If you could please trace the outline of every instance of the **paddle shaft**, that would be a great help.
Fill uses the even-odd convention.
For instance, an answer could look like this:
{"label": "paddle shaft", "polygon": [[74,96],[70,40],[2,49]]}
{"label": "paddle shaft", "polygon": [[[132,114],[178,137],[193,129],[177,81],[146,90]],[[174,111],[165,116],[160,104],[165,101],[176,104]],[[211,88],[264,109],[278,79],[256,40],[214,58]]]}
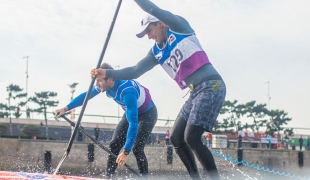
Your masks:
{"label": "paddle shaft", "polygon": [[[96,77],[94,77],[91,82],[89,87],[85,98],[81,110],[79,117],[76,123],[72,134],[68,143],[66,152],[65,152],[63,157],[57,167],[54,172],[54,176],[56,174],[60,167],[63,162],[70,152],[71,148],[77,132],[78,128],[80,125],[82,118],[83,115],[86,108],[87,103],[93,86],[96,79]],[[118,13],[122,2],[122,0],[119,0],[113,19],[110,26],[106,40],[104,44],[103,49],[100,56],[99,60],[97,64],[96,69],[100,68],[102,61],[110,39],[113,29]]]}
{"label": "paddle shaft", "polygon": [[[83,134],[100,147],[108,153],[115,158],[117,158],[117,156],[106,147],[97,141],[96,139],[89,135],[88,134],[85,130],[80,127],[78,127],[78,128]],[[127,164],[125,162],[124,166],[134,173],[136,175],[141,178],[143,178],[140,174],[133,169]],[[75,127],[75,123],[70,120],[65,116],[63,114],[62,118],[66,120],[66,121],[70,123],[71,126]]]}

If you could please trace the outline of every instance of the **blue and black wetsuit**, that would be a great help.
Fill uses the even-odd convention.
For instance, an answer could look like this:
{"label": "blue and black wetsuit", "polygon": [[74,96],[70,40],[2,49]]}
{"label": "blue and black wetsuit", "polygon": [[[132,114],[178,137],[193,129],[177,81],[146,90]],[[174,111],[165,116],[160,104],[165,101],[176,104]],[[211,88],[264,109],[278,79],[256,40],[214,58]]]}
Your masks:
{"label": "blue and black wetsuit", "polygon": [[[148,164],[147,159],[144,152],[144,147],[147,140],[157,120],[157,110],[155,105],[152,100],[148,89],[144,87],[137,82],[133,80],[115,80],[115,83],[111,90],[106,91],[106,95],[120,105],[121,105],[125,112],[122,118],[118,124],[114,132],[112,139],[110,143],[110,149],[116,156],[124,146],[124,150],[130,151],[132,150],[134,155],[135,155],[140,173],[144,176],[147,176],[148,172]],[[110,176],[114,174],[117,167],[116,159],[113,156],[109,155],[107,166],[106,176]],[[84,92],[71,101],[67,106],[69,110],[82,105],[87,92]],[[94,97],[100,93],[100,89],[95,85],[92,90],[90,95],[90,99]]]}

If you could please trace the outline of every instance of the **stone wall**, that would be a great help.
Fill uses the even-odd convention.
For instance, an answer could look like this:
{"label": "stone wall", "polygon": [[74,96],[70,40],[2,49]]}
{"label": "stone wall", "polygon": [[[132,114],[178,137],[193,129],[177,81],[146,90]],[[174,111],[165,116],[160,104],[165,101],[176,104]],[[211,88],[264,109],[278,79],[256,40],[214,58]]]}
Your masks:
{"label": "stone wall", "polygon": [[[51,151],[52,157],[52,168],[55,168],[60,161],[67,147],[67,142],[30,140],[25,140],[0,138],[0,170],[34,172],[44,172],[44,155],[46,151]],[[257,166],[273,169],[276,171],[294,174],[306,175],[310,168],[310,152],[304,152],[304,161],[303,167],[298,167],[298,151],[272,150],[243,149],[243,160]],[[80,175],[87,174],[99,174],[105,172],[106,163],[108,154],[98,146],[95,145],[95,160],[92,164],[88,162],[87,153],[87,143],[75,142],[73,145],[68,157],[65,160],[60,169],[60,173],[64,174],[68,174],[72,173]],[[174,151],[173,152],[173,164],[167,164],[167,154],[166,156],[167,147],[163,146],[146,146],[145,150],[149,165],[149,172],[171,172],[175,171],[182,172],[186,172],[186,169]],[[232,163],[222,158],[215,156],[215,158],[219,170],[226,170],[231,166],[236,166],[236,163]],[[237,149],[212,149],[212,153],[214,151],[219,154],[221,153],[230,158],[237,159]],[[130,156],[128,163],[133,169],[137,169],[136,162],[132,153]],[[126,169],[122,167],[118,167],[118,173],[122,173],[126,171]],[[202,170],[201,165],[197,161],[199,169]]]}

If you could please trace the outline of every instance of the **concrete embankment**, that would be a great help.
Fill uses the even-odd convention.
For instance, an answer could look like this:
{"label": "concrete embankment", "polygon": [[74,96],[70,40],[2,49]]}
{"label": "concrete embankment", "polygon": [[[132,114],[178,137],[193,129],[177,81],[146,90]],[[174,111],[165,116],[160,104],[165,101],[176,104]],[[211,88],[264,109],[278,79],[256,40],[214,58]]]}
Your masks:
{"label": "concrete embankment", "polygon": [[[63,155],[67,146],[67,142],[51,141],[25,140],[2,138],[0,138],[0,170],[31,172],[44,172],[44,159],[46,151],[50,151],[52,156],[51,155],[52,168],[56,167]],[[298,151],[274,150],[243,149],[243,161],[253,165],[268,168],[271,170],[287,173],[299,175],[308,179],[310,178],[310,152],[303,152],[303,158],[302,167],[300,156]],[[93,163],[89,163],[87,154],[88,150],[88,144],[76,142],[73,145],[69,155],[66,159],[61,167],[60,172],[64,174],[87,175],[97,176],[104,173],[108,154],[98,146],[95,145],[95,155]],[[173,149],[173,164],[167,164],[167,146],[146,146],[145,150],[148,161],[150,173],[165,174],[174,173],[183,174],[187,174],[184,166]],[[253,168],[237,166],[236,163],[232,163],[226,159],[214,156],[220,173],[229,174],[233,171],[236,175],[237,169],[244,171],[253,173],[258,172],[264,173]],[[228,158],[237,159],[237,149],[212,149],[213,152],[225,154]],[[132,168],[137,169],[136,161],[132,153],[130,156],[128,163]],[[124,167],[119,167],[117,173],[121,174],[127,172]],[[201,172],[202,170],[201,165],[197,162]]]}

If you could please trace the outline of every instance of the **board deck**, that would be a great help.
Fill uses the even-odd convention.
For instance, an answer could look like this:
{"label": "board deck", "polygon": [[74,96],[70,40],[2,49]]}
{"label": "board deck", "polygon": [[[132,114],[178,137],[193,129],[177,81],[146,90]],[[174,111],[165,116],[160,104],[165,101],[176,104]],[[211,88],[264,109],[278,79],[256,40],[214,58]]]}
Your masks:
{"label": "board deck", "polygon": [[18,180],[59,180],[57,179],[61,180],[65,179],[69,180],[97,180],[94,178],[80,177],[76,176],[62,175],[54,175],[50,174],[34,173],[18,172],[4,171],[0,171],[0,179],[3,180],[13,180],[11,179]]}

